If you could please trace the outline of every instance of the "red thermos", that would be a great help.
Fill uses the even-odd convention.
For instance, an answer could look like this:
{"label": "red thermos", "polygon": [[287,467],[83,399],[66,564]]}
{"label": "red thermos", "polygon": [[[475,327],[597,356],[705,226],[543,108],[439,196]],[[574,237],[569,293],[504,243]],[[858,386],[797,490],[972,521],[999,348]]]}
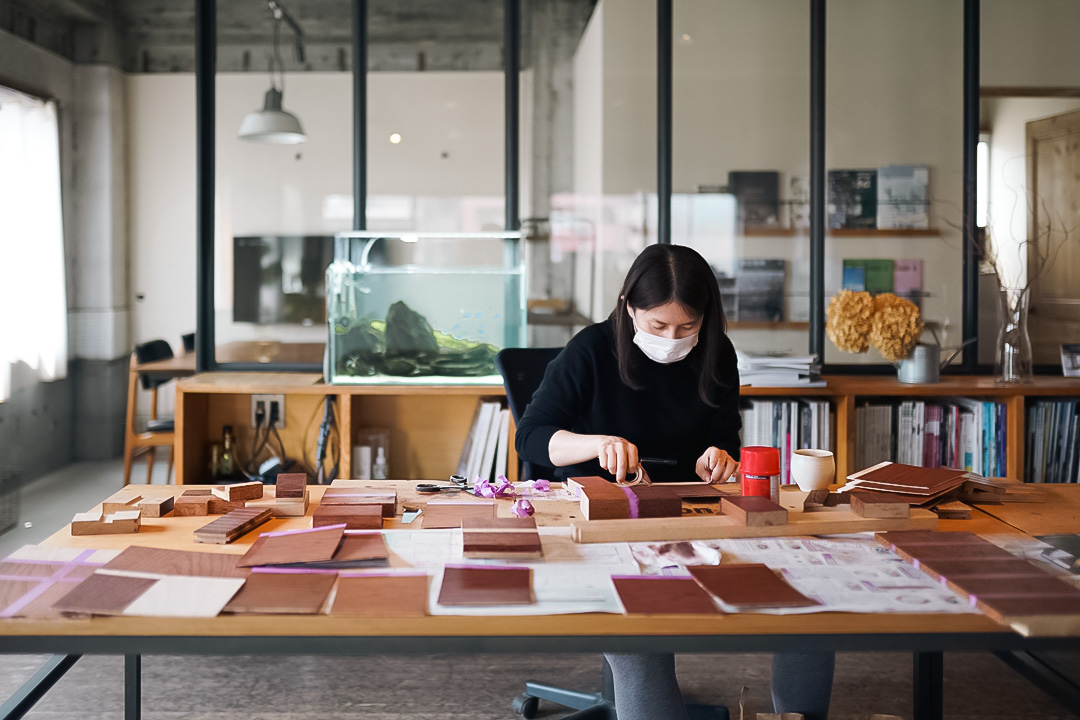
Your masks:
{"label": "red thermos", "polygon": [[750,446],[741,448],[740,461],[741,487],[743,496],[759,496],[768,498],[775,502],[779,502],[780,459],[779,452],[776,448],[760,446]]}

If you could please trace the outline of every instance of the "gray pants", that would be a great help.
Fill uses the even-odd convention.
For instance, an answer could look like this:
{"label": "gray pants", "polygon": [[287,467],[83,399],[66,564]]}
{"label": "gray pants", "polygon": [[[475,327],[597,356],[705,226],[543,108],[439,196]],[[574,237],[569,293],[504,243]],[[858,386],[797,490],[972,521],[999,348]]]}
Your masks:
{"label": "gray pants", "polygon": [[[619,720],[687,720],[687,715],[676,677],[674,654],[629,655],[605,654],[613,672],[616,712]],[[834,664],[834,653],[830,652],[776,653],[773,658],[772,689],[774,712],[801,712],[807,720],[826,720],[830,701]]]}

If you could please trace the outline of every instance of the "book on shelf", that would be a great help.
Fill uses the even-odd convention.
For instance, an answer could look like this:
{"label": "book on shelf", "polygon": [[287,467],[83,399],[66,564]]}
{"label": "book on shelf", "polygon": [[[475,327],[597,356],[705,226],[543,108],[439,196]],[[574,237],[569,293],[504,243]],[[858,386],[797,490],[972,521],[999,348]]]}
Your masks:
{"label": "book on shelf", "polygon": [[828,170],[828,184],[827,211],[828,227],[835,229],[872,229],[877,227],[877,205],[878,201],[877,178],[877,169],[859,169],[855,170]]}
{"label": "book on shelf", "polygon": [[896,259],[894,269],[893,292],[898,296],[909,300],[921,307],[923,284],[923,259]]}
{"label": "book on shelf", "polygon": [[779,200],[779,171],[730,171],[728,175],[728,191],[735,196],[738,204],[738,215],[740,226],[746,229],[755,229],[778,228],[780,219]]}
{"label": "book on shelf", "polygon": [[721,286],[725,312],[730,320],[742,322],[778,322],[784,319],[784,295],[786,268],[786,261],[782,259],[764,258],[741,258],[738,262],[738,267],[733,289],[724,294],[723,282]]}
{"label": "book on shelf", "polygon": [[882,229],[929,229],[928,183],[929,177],[929,167],[920,165],[889,165],[877,169],[877,228]]}
{"label": "book on shelf", "polygon": [[501,408],[501,403],[497,401],[482,401],[478,402],[478,409],[465,444],[469,446],[469,459],[466,465],[466,470],[463,474],[470,480],[480,477],[489,477],[494,460],[495,444],[491,445],[490,455],[488,451],[488,444],[493,441],[492,430],[493,425],[495,429],[494,439],[497,443],[498,423],[498,413]]}
{"label": "book on shelf", "polygon": [[843,259],[843,288],[848,290],[865,291],[875,294],[893,292],[894,284],[895,261],[891,259]]}
{"label": "book on shelf", "polygon": [[790,458],[795,449],[832,449],[831,408],[829,401],[813,398],[785,399],[770,399],[750,398],[745,401],[741,410],[742,422],[742,446],[773,446],[780,451],[781,471],[781,482],[788,484],[792,481],[790,474]]}
{"label": "book on shelf", "polygon": [[[878,401],[863,403],[856,407],[855,457],[856,468],[861,469],[886,461],[929,468],[956,468],[989,477],[999,477],[1004,471],[1006,462],[1005,441],[1005,404],[968,398],[943,398],[931,400]],[[1029,462],[1034,462],[1032,454],[1036,441],[1029,439]]]}
{"label": "book on shelf", "polygon": [[1080,483],[1080,450],[1077,446],[1080,442],[1080,400],[1038,400],[1028,410],[1027,454],[1025,475],[1034,482],[1057,483]]}

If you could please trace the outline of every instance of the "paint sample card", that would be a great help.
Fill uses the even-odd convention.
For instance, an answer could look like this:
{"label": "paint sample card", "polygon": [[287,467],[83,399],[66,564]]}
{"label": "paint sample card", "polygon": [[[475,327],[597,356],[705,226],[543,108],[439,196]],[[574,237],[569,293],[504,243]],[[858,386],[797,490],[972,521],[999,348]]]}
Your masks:
{"label": "paint sample card", "polygon": [[224,608],[225,613],[257,613],[316,614],[321,611],[337,578],[337,573],[332,571],[308,571],[300,570],[269,569],[254,571],[241,590]]}
{"label": "paint sample card", "polygon": [[612,580],[627,614],[718,614],[720,611],[710,595],[691,577],[639,576],[613,576]]}
{"label": "paint sample card", "polygon": [[457,566],[449,565],[445,568],[438,602],[442,605],[465,605],[469,606],[531,604],[533,601],[531,569],[527,568],[484,566]]}
{"label": "paint sample card", "polygon": [[799,592],[767,566],[763,564],[733,564],[714,566],[696,566],[687,569],[701,586],[726,605],[738,608],[806,607],[820,604]]}
{"label": "paint sample card", "polygon": [[422,617],[426,615],[429,578],[426,573],[368,573],[352,575],[341,575],[330,615],[340,617]]}

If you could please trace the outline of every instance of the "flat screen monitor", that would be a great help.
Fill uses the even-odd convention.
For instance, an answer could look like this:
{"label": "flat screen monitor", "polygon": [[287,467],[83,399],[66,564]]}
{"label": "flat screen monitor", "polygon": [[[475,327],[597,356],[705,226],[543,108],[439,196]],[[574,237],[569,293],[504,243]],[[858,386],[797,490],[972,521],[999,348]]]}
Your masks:
{"label": "flat screen monitor", "polygon": [[234,237],[233,290],[233,321],[260,324],[296,324],[306,326],[325,324],[325,272],[333,258],[333,236],[263,235]]}

